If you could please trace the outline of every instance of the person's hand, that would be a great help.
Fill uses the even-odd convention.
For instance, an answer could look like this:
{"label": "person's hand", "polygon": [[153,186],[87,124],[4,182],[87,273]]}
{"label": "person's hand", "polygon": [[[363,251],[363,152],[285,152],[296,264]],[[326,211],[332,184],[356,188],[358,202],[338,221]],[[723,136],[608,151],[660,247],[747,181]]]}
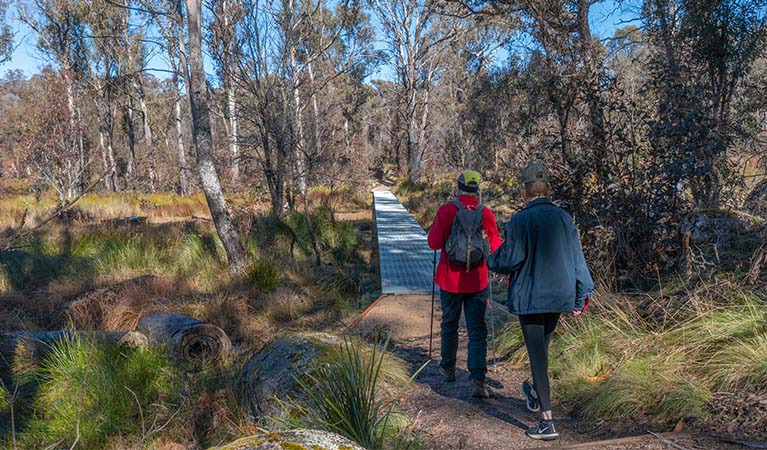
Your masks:
{"label": "person's hand", "polygon": [[573,311],[573,316],[575,317],[579,317],[584,312],[580,311]]}

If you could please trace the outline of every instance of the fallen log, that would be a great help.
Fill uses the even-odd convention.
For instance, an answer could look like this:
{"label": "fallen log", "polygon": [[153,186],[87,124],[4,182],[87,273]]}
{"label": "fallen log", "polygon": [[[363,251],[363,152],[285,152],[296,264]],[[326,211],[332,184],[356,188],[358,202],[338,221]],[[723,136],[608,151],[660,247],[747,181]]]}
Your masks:
{"label": "fallen log", "polygon": [[144,348],[149,344],[146,336],[137,332],[107,332],[59,330],[57,331],[47,331],[29,332],[23,331],[7,333],[0,336],[0,368],[6,370],[16,367],[36,367],[55,344],[64,340],[71,340],[75,337],[90,339],[98,343],[106,343],[135,348]]}
{"label": "fallen log", "polygon": [[226,359],[232,348],[230,339],[222,329],[216,326],[191,317],[165,312],[159,312],[142,317],[138,322],[136,330],[146,335],[150,343],[169,346],[177,359],[197,365],[207,361],[215,363]]}

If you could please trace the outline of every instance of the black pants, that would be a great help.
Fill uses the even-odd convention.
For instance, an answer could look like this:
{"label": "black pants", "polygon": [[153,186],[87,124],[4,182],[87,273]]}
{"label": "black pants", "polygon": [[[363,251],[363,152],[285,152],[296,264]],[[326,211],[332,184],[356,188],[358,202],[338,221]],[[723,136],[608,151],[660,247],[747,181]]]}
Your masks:
{"label": "black pants", "polygon": [[538,396],[542,411],[551,411],[551,406],[550,386],[548,374],[548,349],[560,316],[559,312],[542,314],[518,315],[520,322],[526,346],[529,356],[534,388]]}
{"label": "black pants", "polygon": [[462,308],[465,313],[465,317],[468,333],[468,368],[471,380],[485,382],[487,367],[486,361],[487,339],[487,329],[485,321],[486,303],[489,291],[486,289],[476,293],[451,293],[441,289],[440,294],[442,312],[441,333],[441,368],[454,368],[456,364],[458,345],[458,330]]}

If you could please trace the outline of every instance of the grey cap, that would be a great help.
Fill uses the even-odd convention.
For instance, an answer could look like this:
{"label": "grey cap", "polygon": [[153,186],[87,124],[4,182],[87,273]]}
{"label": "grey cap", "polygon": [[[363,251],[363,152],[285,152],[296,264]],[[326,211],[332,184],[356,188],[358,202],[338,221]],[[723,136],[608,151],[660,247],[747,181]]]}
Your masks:
{"label": "grey cap", "polygon": [[535,182],[549,182],[549,175],[547,169],[540,162],[534,161],[528,164],[523,170],[520,177],[520,181],[524,184]]}

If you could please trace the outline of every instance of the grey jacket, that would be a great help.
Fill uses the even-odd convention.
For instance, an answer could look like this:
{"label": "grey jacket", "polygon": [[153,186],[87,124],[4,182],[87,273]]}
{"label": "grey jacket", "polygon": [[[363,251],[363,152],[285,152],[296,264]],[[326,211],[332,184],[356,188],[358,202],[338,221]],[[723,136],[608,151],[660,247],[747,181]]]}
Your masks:
{"label": "grey jacket", "polygon": [[586,295],[590,296],[594,286],[580,244],[578,232],[570,215],[545,198],[532,201],[506,225],[506,241],[486,260],[490,271],[510,276],[507,304],[510,311],[516,315],[546,313],[566,313],[583,310]]}

